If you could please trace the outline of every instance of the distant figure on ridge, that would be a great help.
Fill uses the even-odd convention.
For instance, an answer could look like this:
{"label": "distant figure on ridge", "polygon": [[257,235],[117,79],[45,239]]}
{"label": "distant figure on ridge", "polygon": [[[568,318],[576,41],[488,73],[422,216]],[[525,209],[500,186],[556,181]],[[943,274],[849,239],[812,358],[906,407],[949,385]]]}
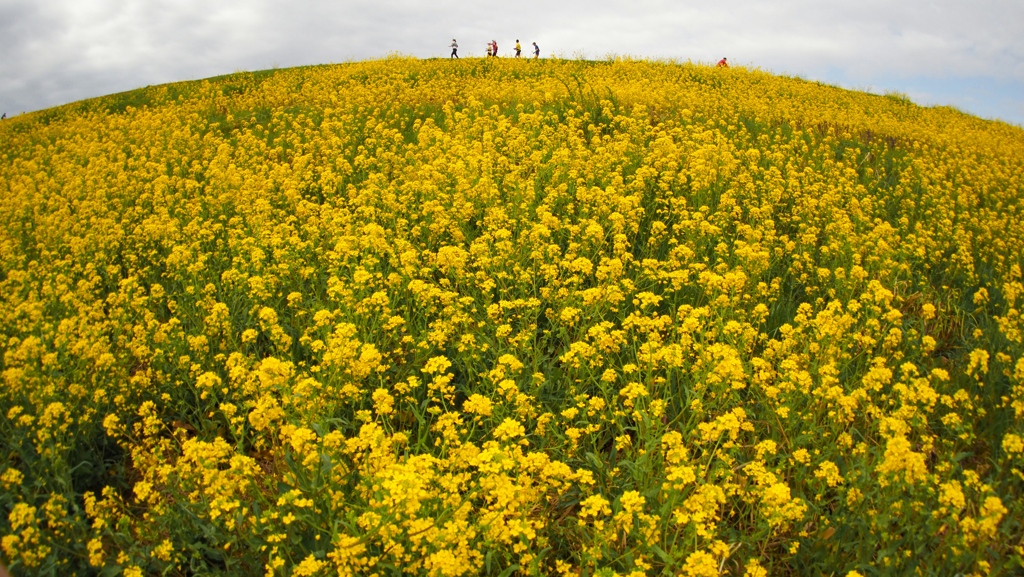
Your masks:
{"label": "distant figure on ridge", "polygon": [[492,45],[493,44],[489,43],[487,45],[487,57],[491,57],[493,55],[492,52]]}
{"label": "distant figure on ridge", "polygon": [[452,50],[450,58],[454,58],[458,59],[459,57],[457,53],[458,45],[456,39],[453,38],[451,45]]}
{"label": "distant figure on ridge", "polygon": [[492,55],[495,57],[499,56],[498,55],[498,46],[496,40],[492,40]]}
{"label": "distant figure on ridge", "polygon": [[728,59],[724,57],[717,63],[717,67],[726,68],[728,68],[727,60]]}
{"label": "distant figure on ridge", "polygon": [[519,39],[516,40],[515,49],[515,57],[520,59],[521,55],[521,47]]}
{"label": "distant figure on ridge", "polygon": [[540,51],[539,47],[536,42],[532,43],[534,50],[534,59],[538,59]]}
{"label": "distant figure on ridge", "polygon": [[3,113],[1,117],[0,115],[0,120],[2,120],[6,119],[6,113]]}

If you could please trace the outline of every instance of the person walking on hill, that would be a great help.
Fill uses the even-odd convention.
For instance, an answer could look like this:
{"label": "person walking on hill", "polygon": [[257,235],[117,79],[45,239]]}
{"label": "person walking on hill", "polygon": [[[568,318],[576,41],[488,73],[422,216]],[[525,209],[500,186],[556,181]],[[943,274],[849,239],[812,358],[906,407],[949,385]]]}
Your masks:
{"label": "person walking on hill", "polygon": [[450,58],[454,58],[459,59],[459,57],[457,53],[458,47],[457,41],[453,38],[451,45],[452,50]]}
{"label": "person walking on hill", "polygon": [[519,39],[516,40],[515,49],[515,57],[520,59],[521,55],[521,47]]}
{"label": "person walking on hill", "polygon": [[728,68],[727,60],[728,59],[724,57],[717,63],[717,67],[724,68]]}
{"label": "person walking on hill", "polygon": [[538,59],[540,51],[539,47],[536,42],[532,43],[534,50],[534,59]]}
{"label": "person walking on hill", "polygon": [[491,57],[493,55],[492,52],[492,47],[491,43],[488,42],[487,45],[487,57]]}
{"label": "person walking on hill", "polygon": [[498,57],[498,46],[496,40],[492,40],[492,56],[494,57]]}

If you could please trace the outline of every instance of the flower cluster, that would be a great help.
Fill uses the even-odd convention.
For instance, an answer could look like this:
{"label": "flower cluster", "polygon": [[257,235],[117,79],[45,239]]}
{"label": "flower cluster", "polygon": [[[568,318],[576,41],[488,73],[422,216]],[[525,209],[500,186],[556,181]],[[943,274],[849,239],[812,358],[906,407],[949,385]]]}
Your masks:
{"label": "flower cluster", "polygon": [[441,576],[488,574],[745,575],[879,572],[961,574],[1022,570],[1024,530],[1024,130],[960,113],[743,69],[648,61],[387,60],[253,73],[148,88],[9,119],[0,126],[0,556],[15,575],[49,573],[348,575],[408,573]]}

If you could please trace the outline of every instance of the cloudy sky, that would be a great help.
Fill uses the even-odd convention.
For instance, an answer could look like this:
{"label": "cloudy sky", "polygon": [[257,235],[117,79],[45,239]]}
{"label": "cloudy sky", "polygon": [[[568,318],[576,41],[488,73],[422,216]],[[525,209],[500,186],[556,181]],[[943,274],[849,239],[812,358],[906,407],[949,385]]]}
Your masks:
{"label": "cloudy sky", "polygon": [[483,55],[486,41],[497,39],[501,53],[507,53],[517,39],[540,44],[543,56],[602,58],[613,54],[711,63],[726,55],[731,63],[873,92],[902,92],[920,104],[951,105],[976,115],[1024,125],[1024,0],[704,0],[561,0],[394,1],[387,0],[0,0],[0,111],[11,115],[144,86],[250,70],[377,58],[394,52],[421,57],[447,57],[452,36],[459,40],[461,55]]}

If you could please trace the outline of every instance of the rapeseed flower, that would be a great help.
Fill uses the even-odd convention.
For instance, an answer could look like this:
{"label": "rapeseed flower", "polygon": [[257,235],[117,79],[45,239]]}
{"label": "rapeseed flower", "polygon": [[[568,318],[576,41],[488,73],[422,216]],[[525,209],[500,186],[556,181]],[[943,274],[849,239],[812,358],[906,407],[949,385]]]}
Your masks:
{"label": "rapeseed flower", "polygon": [[499,574],[518,564],[521,572],[647,574],[798,573],[811,566],[914,572],[916,559],[877,551],[924,551],[938,572],[1013,572],[1019,556],[1024,402],[1024,344],[1021,207],[1024,141],[1018,128],[906,102],[743,69],[621,59],[606,62],[422,61],[397,57],[379,61],[252,73],[144,89],[26,115],[0,125],[0,463],[0,549],[13,571],[211,572],[358,575],[402,570],[435,575]]}

